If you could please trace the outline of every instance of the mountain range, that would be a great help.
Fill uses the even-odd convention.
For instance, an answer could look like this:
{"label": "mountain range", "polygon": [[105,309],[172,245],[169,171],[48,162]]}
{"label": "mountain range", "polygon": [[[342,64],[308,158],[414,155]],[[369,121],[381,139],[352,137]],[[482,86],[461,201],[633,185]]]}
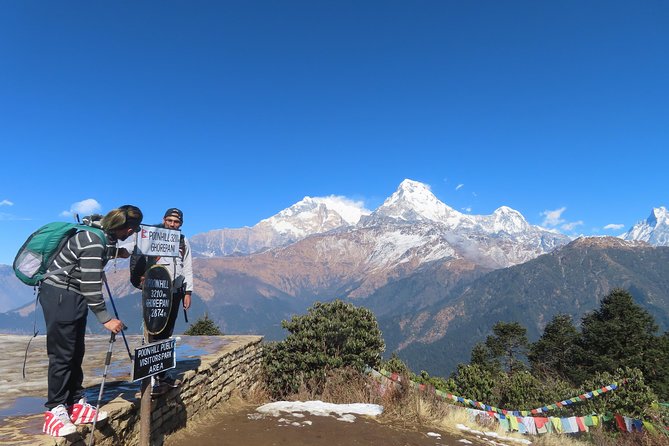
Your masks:
{"label": "mountain range", "polygon": [[[438,200],[424,184],[406,179],[378,208],[371,212],[358,203],[335,196],[320,198],[307,198],[252,227],[214,230],[189,237],[194,254],[195,292],[191,320],[206,312],[226,333],[260,333],[273,340],[284,336],[280,321],[303,312],[315,301],[341,298],[371,308],[379,319],[389,351],[396,351],[410,360],[411,365],[444,372],[466,358],[473,343],[484,338],[496,320],[518,320],[528,327],[529,336],[538,336],[545,325],[560,308],[577,319],[597,306],[600,298],[614,286],[632,287],[634,296],[666,327],[669,287],[662,278],[669,241],[669,214],[662,206],[618,238],[580,238],[576,240],[547,229],[529,224],[518,211],[502,206],[489,215],[463,214]],[[132,331],[140,331],[139,293],[128,283],[127,263],[119,261],[107,276],[120,314]],[[18,305],[33,299],[32,289],[17,282],[8,266],[0,269],[0,303],[6,311],[16,293],[27,291]],[[29,331],[33,324],[27,321],[33,309],[32,304],[0,315],[0,331]],[[95,331],[99,324],[92,322],[88,327]],[[181,317],[177,330],[184,327]]]}
{"label": "mountain range", "polygon": [[491,328],[498,321],[519,322],[526,328],[529,340],[537,340],[547,323],[558,314],[570,314],[576,326],[580,325],[581,319],[586,313],[599,308],[601,300],[614,288],[624,288],[633,295],[635,302],[653,315],[661,330],[669,330],[669,247],[654,247],[644,242],[626,241],[612,237],[578,238],[567,245],[522,264],[495,270],[458,284],[450,289],[443,287],[433,270],[427,270],[402,281],[396,282],[378,290],[368,298],[368,304],[373,310],[408,298],[434,303],[416,311],[393,312],[379,315],[379,322],[385,337],[389,350],[396,351],[416,369],[430,370],[430,374],[441,376],[454,369],[457,363],[468,361],[471,348],[490,334]]}

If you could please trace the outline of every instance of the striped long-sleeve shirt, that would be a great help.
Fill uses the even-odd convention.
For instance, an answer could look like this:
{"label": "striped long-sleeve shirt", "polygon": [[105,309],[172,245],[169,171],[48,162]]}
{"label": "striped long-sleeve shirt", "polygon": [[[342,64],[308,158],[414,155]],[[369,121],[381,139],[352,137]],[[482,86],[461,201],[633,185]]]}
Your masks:
{"label": "striped long-sleeve shirt", "polygon": [[97,235],[89,231],[83,230],[71,237],[55,258],[47,271],[51,271],[70,266],[74,267],[45,278],[45,282],[53,286],[65,289],[73,290],[83,296],[89,308],[103,324],[113,319],[107,310],[102,292],[102,276],[104,267],[108,260],[108,249]]}

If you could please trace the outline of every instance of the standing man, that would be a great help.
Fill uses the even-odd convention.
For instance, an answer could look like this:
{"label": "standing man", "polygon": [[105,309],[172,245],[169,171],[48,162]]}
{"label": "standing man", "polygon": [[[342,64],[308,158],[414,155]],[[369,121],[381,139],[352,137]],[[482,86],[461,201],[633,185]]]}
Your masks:
{"label": "standing man", "polygon": [[[178,257],[150,257],[133,255],[130,262],[131,280],[134,286],[141,289],[143,285],[144,275],[148,267],[156,264],[165,266],[172,276],[173,288],[171,312],[164,330],[152,337],[152,341],[156,341],[166,339],[172,336],[181,303],[185,311],[191,307],[191,297],[193,289],[193,277],[191,247],[187,238],[181,233]],[[177,208],[169,208],[165,213],[160,227],[179,231],[183,223],[183,212]],[[175,380],[164,372],[155,376],[156,386],[156,394],[168,387],[176,387]]]}
{"label": "standing man", "polygon": [[109,259],[116,257],[128,258],[129,254],[127,250],[113,246],[118,241],[123,241],[139,229],[143,216],[141,210],[133,205],[125,205],[111,211],[102,219],[102,228],[108,238],[107,243],[94,232],[85,230],[79,231],[66,242],[49,267],[48,272],[59,271],[45,278],[39,289],[39,300],[43,310],[47,333],[47,352],[49,357],[48,376],[48,395],[43,432],[54,437],[62,437],[75,433],[77,424],[92,423],[96,417],[98,421],[108,418],[106,412],[96,412],[95,408],[86,402],[83,391],[83,371],[81,367],[85,351],[85,335],[87,316],[89,308],[105,328],[114,333],[119,333],[124,327],[123,323],[108,313],[102,293],[103,269]]}

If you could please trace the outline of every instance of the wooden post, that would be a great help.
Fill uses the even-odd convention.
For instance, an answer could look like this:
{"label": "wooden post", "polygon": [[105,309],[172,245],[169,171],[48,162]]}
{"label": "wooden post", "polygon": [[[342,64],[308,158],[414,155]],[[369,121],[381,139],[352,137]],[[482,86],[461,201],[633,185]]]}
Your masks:
{"label": "wooden post", "polygon": [[140,446],[150,446],[151,432],[152,400],[151,393],[152,389],[151,382],[151,377],[143,379],[141,383],[140,421]]}
{"label": "wooden post", "polygon": [[[141,380],[141,386],[140,415],[140,446],[151,446],[151,427],[152,405],[152,387],[151,385],[152,377],[148,377]],[[144,332],[144,338],[148,344],[153,340],[145,327]]]}

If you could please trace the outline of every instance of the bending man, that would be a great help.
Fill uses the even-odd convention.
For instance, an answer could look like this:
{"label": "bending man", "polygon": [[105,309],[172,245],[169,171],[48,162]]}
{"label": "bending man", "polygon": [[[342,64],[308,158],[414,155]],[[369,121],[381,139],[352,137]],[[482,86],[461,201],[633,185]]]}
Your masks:
{"label": "bending man", "polygon": [[43,310],[47,332],[47,350],[49,358],[48,375],[48,395],[43,432],[51,436],[60,437],[75,433],[77,424],[92,423],[97,415],[98,422],[108,416],[105,412],[96,413],[96,409],[85,401],[83,390],[83,371],[81,367],[85,351],[85,335],[88,310],[92,311],[103,326],[114,333],[120,332],[124,326],[121,321],[112,317],[107,310],[102,292],[103,269],[110,258],[117,257],[128,258],[129,254],[127,250],[114,247],[117,241],[126,239],[138,229],[143,217],[141,210],[133,205],[125,205],[111,211],[102,219],[102,228],[108,238],[108,245],[95,233],[85,230],[79,231],[66,242],[47,271],[63,270],[45,278],[40,287],[39,300]]}

